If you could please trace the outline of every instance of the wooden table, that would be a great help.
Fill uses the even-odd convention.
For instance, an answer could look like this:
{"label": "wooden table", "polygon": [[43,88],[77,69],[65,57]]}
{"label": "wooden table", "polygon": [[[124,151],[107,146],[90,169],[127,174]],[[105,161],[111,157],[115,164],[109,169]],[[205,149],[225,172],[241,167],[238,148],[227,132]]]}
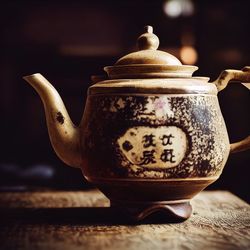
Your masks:
{"label": "wooden table", "polygon": [[39,249],[53,250],[90,249],[114,249],[118,250],[125,249],[145,250],[168,249],[198,250],[217,249],[250,249],[250,206],[229,192],[223,191],[204,191],[192,200],[194,211],[190,219],[181,223],[158,223],[129,224],[109,206],[109,201],[97,190],[71,192],[67,191],[43,191],[21,192],[0,192],[0,209],[1,213],[0,224],[0,249]]}

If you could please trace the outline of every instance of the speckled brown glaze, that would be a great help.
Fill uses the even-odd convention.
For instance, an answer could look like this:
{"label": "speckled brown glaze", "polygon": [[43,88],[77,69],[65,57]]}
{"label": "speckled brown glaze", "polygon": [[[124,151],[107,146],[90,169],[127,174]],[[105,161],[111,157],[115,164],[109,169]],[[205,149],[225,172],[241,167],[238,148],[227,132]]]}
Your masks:
{"label": "speckled brown glaze", "polygon": [[[84,172],[87,178],[93,177],[98,178],[148,178],[165,179],[211,177],[216,177],[220,175],[229,154],[229,143],[225,125],[219,107],[217,97],[212,95],[93,95],[88,97],[86,118],[88,122],[83,129],[86,136],[82,142],[85,154],[85,162]],[[179,145],[183,147],[178,149]]]}

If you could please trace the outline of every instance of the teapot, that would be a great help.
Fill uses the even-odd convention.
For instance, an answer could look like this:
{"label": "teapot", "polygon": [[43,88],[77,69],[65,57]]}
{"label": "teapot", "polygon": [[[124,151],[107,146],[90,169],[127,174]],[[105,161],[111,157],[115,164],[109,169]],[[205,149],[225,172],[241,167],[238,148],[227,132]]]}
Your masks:
{"label": "teapot", "polygon": [[75,126],[72,122],[61,98],[53,86],[39,73],[23,77],[37,91],[41,98],[45,109],[47,125],[50,139],[57,156],[67,165],[81,169],[85,178],[101,190],[110,200],[111,205],[133,220],[139,221],[156,212],[161,211],[167,217],[183,220],[189,218],[192,212],[190,201],[193,197],[219,178],[230,153],[250,149],[250,136],[238,142],[230,144],[224,120],[220,110],[217,95],[218,91],[223,90],[231,80],[239,81],[243,83],[250,82],[250,66],[245,67],[241,70],[224,70],[214,82],[209,82],[209,77],[193,77],[193,73],[199,67],[188,65],[184,65],[174,56],[166,52],[158,50],[159,41],[151,26],[146,26],[143,34],[137,39],[138,51],[128,54],[121,58],[112,66],[103,67],[106,73],[106,77],[93,77],[94,82],[89,88],[83,116],[79,126]]}

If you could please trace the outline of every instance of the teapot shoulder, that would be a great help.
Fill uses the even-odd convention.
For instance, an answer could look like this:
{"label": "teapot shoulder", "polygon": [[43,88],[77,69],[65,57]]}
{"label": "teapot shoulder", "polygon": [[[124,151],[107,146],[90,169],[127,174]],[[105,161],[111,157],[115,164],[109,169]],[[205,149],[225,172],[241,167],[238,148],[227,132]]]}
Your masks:
{"label": "teapot shoulder", "polygon": [[151,94],[208,94],[217,95],[218,92],[215,84],[208,82],[209,78],[205,77],[194,77],[190,78],[171,78],[139,79],[127,79],[107,80],[101,81],[96,83],[89,88],[88,93],[89,95],[95,94],[116,93]]}

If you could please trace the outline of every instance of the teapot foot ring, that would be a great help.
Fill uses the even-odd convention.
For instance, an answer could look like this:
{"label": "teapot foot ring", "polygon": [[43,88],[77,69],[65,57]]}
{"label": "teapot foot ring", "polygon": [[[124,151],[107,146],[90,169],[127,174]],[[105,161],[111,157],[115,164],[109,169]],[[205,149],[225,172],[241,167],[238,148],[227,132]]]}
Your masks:
{"label": "teapot foot ring", "polygon": [[119,211],[123,215],[128,219],[135,222],[145,221],[156,222],[179,222],[183,221],[187,219],[191,216],[192,212],[192,207],[189,200],[184,201],[158,202],[138,202],[116,201],[111,201],[111,206]]}

